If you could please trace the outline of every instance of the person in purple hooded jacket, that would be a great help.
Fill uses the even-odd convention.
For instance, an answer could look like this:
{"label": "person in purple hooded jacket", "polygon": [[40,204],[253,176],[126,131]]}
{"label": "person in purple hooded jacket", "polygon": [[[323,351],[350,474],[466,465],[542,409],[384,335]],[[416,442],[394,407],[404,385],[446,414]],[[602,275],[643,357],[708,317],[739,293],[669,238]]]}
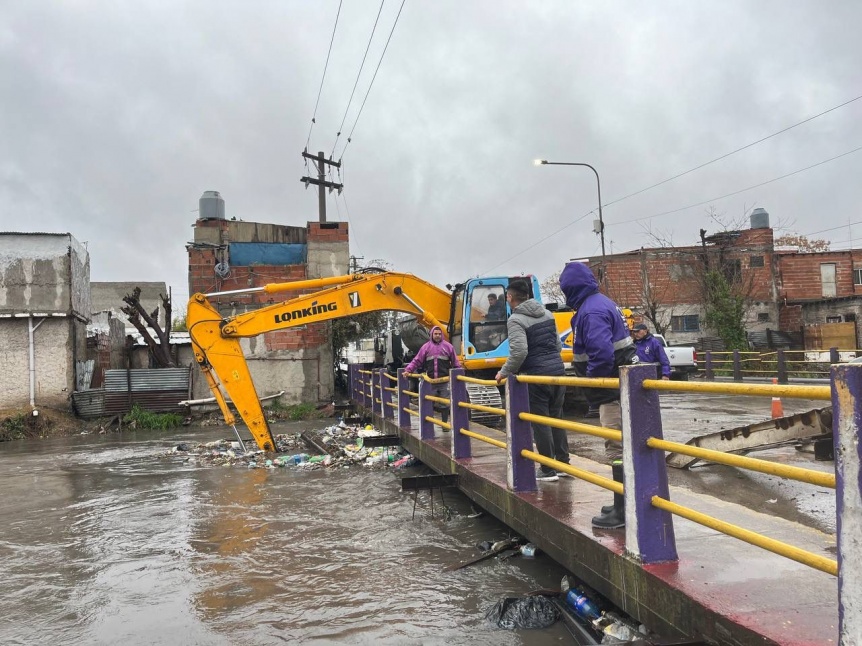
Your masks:
{"label": "person in purple hooded jacket", "polygon": [[[434,379],[444,377],[449,377],[449,369],[454,368],[460,368],[461,364],[451,344],[443,338],[442,329],[438,326],[434,326],[431,330],[429,340],[419,350],[414,358],[405,368],[406,373],[424,372],[428,377]],[[430,394],[439,397],[448,399],[450,395],[449,382],[437,384],[428,384],[431,388]],[[449,408],[435,402],[435,410],[440,410],[442,422],[447,422],[449,417]]]}
{"label": "person in purple hooded jacket", "polygon": [[662,380],[669,380],[671,373],[670,363],[662,343],[650,333],[647,326],[642,323],[638,323],[632,329],[632,334],[637,354],[641,363],[659,363],[661,367]]}
{"label": "person in purple hooded jacket", "polygon": [[[560,275],[559,284],[566,297],[567,305],[575,310],[571,325],[574,334],[573,353],[574,370],[581,376],[590,377],[619,377],[619,366],[638,362],[637,354],[623,314],[615,302],[600,292],[598,283],[591,269],[585,263],[571,262],[566,265]],[[599,408],[600,427],[621,430],[620,390],[616,389],[586,388],[585,393],[588,403]],[[591,519],[594,526],[609,529],[623,527],[625,523],[622,495],[614,494],[614,505],[602,507],[602,515]],[[615,481],[622,482],[622,444],[607,439],[605,445],[606,457],[611,464]]]}

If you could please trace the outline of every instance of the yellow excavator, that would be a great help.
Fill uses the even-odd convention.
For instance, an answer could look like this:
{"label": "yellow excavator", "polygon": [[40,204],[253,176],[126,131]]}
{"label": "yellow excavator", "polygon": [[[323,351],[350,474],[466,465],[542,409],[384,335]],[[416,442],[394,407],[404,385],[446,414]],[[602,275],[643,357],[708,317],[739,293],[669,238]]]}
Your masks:
{"label": "yellow excavator", "polygon": [[[239,340],[264,333],[373,311],[388,310],[412,314],[427,328],[437,325],[443,329],[465,368],[475,376],[490,377],[502,366],[509,354],[506,323],[505,292],[511,278],[506,276],[474,278],[454,286],[451,292],[435,286],[413,275],[393,272],[355,274],[275,284],[241,290],[192,295],[188,305],[187,323],[195,357],[200,366],[227,423],[236,429],[234,416],[226,404],[224,392],[229,395],[258,445],[262,450],[273,451],[275,443],[264,414]],[[307,291],[316,291],[246,313],[224,318],[212,304],[210,298],[243,293],[267,293]],[[572,359],[570,319],[572,312],[555,312],[563,347],[563,360],[568,364]],[[484,404],[501,406],[498,389],[481,387]],[[533,297],[540,299],[539,282],[534,276],[518,276],[531,284]]]}

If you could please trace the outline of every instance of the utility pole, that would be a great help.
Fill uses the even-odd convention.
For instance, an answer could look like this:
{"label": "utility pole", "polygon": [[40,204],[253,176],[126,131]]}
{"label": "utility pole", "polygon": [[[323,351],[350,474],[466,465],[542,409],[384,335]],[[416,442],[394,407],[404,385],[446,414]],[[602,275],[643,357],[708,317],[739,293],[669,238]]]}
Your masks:
{"label": "utility pole", "polygon": [[324,152],[320,151],[316,156],[308,153],[306,148],[302,153],[302,157],[313,160],[318,172],[318,177],[314,178],[305,176],[300,179],[305,184],[307,189],[309,184],[316,184],[319,188],[319,221],[322,223],[326,222],[326,189],[328,188],[330,192],[335,189],[340,192],[343,188],[343,184],[326,181],[325,176],[326,165],[331,166],[339,169],[342,163],[333,161],[325,158]]}
{"label": "utility pole", "polygon": [[349,273],[353,274],[357,273],[358,267],[358,260],[364,260],[364,257],[360,256],[355,256],[351,255],[349,258],[350,263],[349,266]]}

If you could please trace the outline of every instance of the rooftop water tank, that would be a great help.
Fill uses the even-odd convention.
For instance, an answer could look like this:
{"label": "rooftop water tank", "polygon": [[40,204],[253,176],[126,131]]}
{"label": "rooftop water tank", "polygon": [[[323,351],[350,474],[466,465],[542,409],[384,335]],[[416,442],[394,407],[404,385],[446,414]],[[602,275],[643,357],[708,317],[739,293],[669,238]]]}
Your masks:
{"label": "rooftop water tank", "polygon": [[199,200],[199,219],[205,220],[220,219],[225,219],[225,204],[223,199],[220,195],[218,191],[205,191]]}
{"label": "rooftop water tank", "polygon": [[769,228],[769,214],[764,208],[756,208],[751,213],[750,217],[751,229],[762,229]]}

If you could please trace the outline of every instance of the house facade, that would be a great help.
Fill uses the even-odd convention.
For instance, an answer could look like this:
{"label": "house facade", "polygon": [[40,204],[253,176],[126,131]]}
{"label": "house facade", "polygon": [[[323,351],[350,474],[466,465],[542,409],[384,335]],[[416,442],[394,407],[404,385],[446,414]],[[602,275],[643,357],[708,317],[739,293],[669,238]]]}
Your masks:
{"label": "house facade", "polygon": [[90,265],[88,251],[69,233],[27,233],[1,232],[0,237],[0,353],[3,369],[0,373],[0,408],[31,408],[50,407],[67,409],[86,356],[86,328],[91,312],[89,287]]}
{"label": "house facade", "polygon": [[[704,325],[704,267],[718,268],[737,282],[748,303],[745,324],[747,333],[764,335],[773,331],[788,332],[803,338],[807,328],[835,323],[854,323],[862,314],[862,250],[809,252],[795,248],[775,248],[773,231],[768,225],[768,214],[761,210],[749,229],[708,235],[701,230],[701,244],[681,247],[644,248],[627,253],[591,258],[587,261],[598,277],[603,277],[603,290],[621,306],[630,308],[654,328],[656,320],[665,328],[665,335],[671,344],[698,344],[716,334]],[[862,342],[856,328],[855,343],[847,342],[859,348]]]}

